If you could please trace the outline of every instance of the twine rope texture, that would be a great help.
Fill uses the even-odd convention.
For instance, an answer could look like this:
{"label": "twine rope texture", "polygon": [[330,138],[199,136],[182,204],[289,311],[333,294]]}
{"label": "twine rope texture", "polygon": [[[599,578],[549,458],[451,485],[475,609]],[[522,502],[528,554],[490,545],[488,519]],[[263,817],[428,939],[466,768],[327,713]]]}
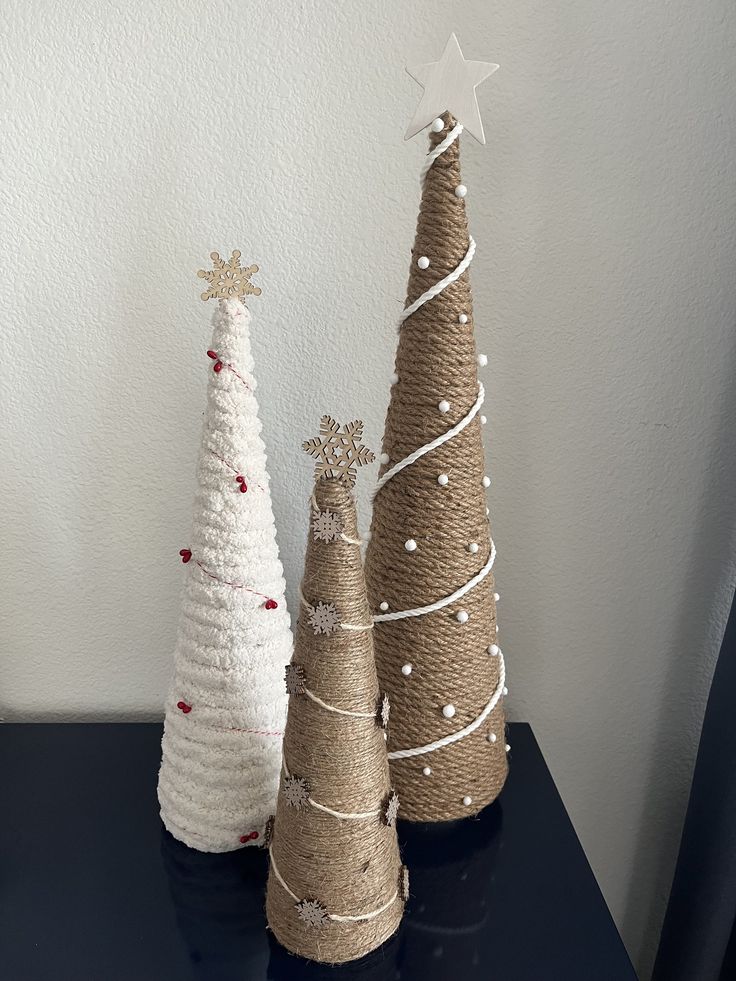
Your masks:
{"label": "twine rope texture", "polygon": [[[381,815],[381,808],[372,811],[348,813],[338,811],[316,801],[309,795],[308,803],[312,806],[321,811],[339,819],[354,820],[359,820],[377,817]],[[284,774],[289,778],[290,775],[285,758],[282,762]]]}
{"label": "twine rope texture", "polygon": [[[349,537],[342,531],[339,536],[341,540],[349,544],[362,545],[363,543],[362,539]],[[320,509],[315,498],[314,493],[312,493],[310,500],[312,510],[315,515],[320,513]]]}
{"label": "twine rope texture", "polygon": [[500,648],[497,656],[500,660],[499,669],[499,682],[491,698],[476,719],[462,729],[427,745],[411,749],[388,752],[389,760],[410,758],[439,750],[456,742],[472,734],[482,725],[498,703],[502,695],[505,684],[505,664]]}
{"label": "twine rope texture", "polygon": [[[396,427],[401,407],[412,395],[419,397],[419,379],[414,377],[417,358],[432,378],[432,362],[416,344],[421,344],[421,334],[403,333],[407,320],[448,289],[447,299],[438,318],[440,324],[449,315],[443,377],[447,380],[452,377],[452,368],[457,372],[463,371],[464,359],[473,349],[471,337],[469,346],[456,335],[449,325],[467,323],[471,300],[466,273],[475,255],[476,245],[465,224],[464,214],[458,223],[455,203],[462,195],[453,194],[460,181],[458,149],[456,142],[463,130],[462,125],[451,120],[448,134],[429,151],[421,168],[422,202],[413,255],[445,258],[449,252],[455,265],[447,275],[428,287],[412,266],[410,289],[415,282],[423,292],[401,312],[400,323],[404,340],[399,343],[396,372],[406,386],[387,417],[387,437],[398,439],[404,454],[412,442],[411,433],[422,434],[420,425],[411,426],[407,419],[404,430]],[[472,799],[461,789],[464,774],[482,781],[481,770],[485,766],[472,748],[466,751],[462,769],[446,773],[459,795],[456,803],[433,797],[431,787],[417,782],[413,771],[401,770],[400,782],[407,781],[404,790],[411,809],[407,816],[412,820],[444,820],[461,815],[458,809],[461,797],[464,806]],[[491,538],[489,555],[482,568],[451,593],[429,604],[373,615],[374,624],[403,621],[402,634],[390,635],[381,644],[388,644],[384,670],[395,669],[391,659],[401,655],[395,644],[410,644],[409,624],[415,619],[442,610],[471,592],[490,576],[496,557],[496,546]],[[402,719],[402,730],[410,748],[389,751],[390,761],[404,760],[434,752],[457,743],[476,732],[499,704],[504,694],[506,672],[503,657],[499,650],[498,673],[491,697],[472,721],[457,731],[420,746],[412,746],[410,740],[420,735],[422,727],[416,704],[407,719]],[[462,419],[448,430],[404,456],[379,478],[372,495],[374,501],[391,480],[432,452],[460,436],[477,416],[485,399],[484,386],[479,382],[476,400]],[[374,581],[377,585],[395,574],[393,557],[385,552],[385,546],[369,548],[368,562],[375,570]],[[443,332],[430,313],[423,313],[422,319],[416,318],[416,331],[426,330],[429,337],[444,345]],[[379,508],[379,522],[394,520],[401,505],[401,491],[391,492],[385,515]],[[490,789],[501,774],[500,769],[486,786]],[[435,165],[451,146],[453,150],[441,164]],[[467,506],[477,507],[469,492]],[[468,438],[464,437],[457,441],[469,448]],[[416,488],[416,479],[409,478],[409,487]],[[479,598],[476,605],[480,606],[484,601]],[[380,631],[376,639],[385,636]],[[434,166],[433,178],[428,179]]]}
{"label": "twine rope texture", "polygon": [[495,544],[491,540],[491,551],[488,560],[477,574],[452,594],[444,597],[427,606],[377,615],[373,616],[375,622],[395,621],[409,617],[415,617],[438,611],[460,599],[481,582],[490,573],[496,558]]}
{"label": "twine rope texture", "polygon": [[373,499],[389,480],[428,453],[454,438],[468,426],[477,415],[485,400],[485,390],[483,384],[479,382],[477,399],[464,418],[444,433],[414,451],[385,472],[376,485],[373,492]]}
{"label": "twine rope texture", "polygon": [[[341,629],[351,631],[361,631],[373,629],[373,621],[369,624],[349,624],[340,622],[338,625]],[[312,608],[312,604],[307,601],[304,596],[300,585],[299,590],[299,598],[302,605],[308,609]],[[356,544],[360,544],[360,542],[350,541],[347,543]]]}
{"label": "twine rope texture", "polygon": [[[315,634],[303,611],[298,620],[292,664],[303,668],[311,693],[291,695],[282,756],[282,784],[277,803],[266,904],[268,923],[280,943],[294,953],[324,963],[342,963],[360,957],[379,946],[395,932],[403,911],[400,880],[401,865],[395,828],[381,819],[390,801],[391,783],[383,728],[377,723],[380,694],[373,648],[372,618],[366,590],[354,501],[349,490],[336,478],[325,478],[316,482],[313,495],[321,511],[329,510],[349,540],[336,536],[329,541],[308,533],[301,591],[311,598],[321,596],[361,630]],[[307,783],[298,795],[303,806],[292,807],[286,783],[290,769]],[[369,711],[353,712],[360,705]]]}
{"label": "twine rope texture", "polygon": [[[398,890],[396,890],[390,900],[377,909],[365,914],[352,915],[332,914],[328,912],[327,917],[336,922],[358,922],[371,920],[379,916],[391,907],[398,897]],[[269,847],[269,854],[272,869],[277,880],[290,897],[297,903],[303,902],[290,888],[281,875],[273,857],[272,849]]]}
{"label": "twine rope texture", "polygon": [[462,275],[472,262],[476,249],[476,245],[473,238],[469,235],[469,244],[465,255],[456,268],[450,273],[427,290],[410,305],[403,310],[399,322],[399,327],[425,303],[437,296]]}
{"label": "twine rope texture", "polygon": [[321,699],[307,688],[304,686],[304,694],[308,696],[311,700],[326,710],[342,715],[356,718],[371,719],[376,720],[376,712],[363,712],[341,709],[326,702]]}

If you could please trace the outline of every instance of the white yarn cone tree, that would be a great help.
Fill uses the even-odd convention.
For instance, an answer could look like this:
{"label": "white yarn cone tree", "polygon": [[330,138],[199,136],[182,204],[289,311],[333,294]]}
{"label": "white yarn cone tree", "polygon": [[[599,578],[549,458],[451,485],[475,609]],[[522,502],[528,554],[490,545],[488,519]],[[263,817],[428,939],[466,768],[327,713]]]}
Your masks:
{"label": "white yarn cone tree", "polygon": [[203,275],[212,284],[203,298],[218,298],[211,349],[206,352],[212,361],[200,454],[192,533],[189,546],[180,552],[187,573],[174,661],[174,678],[167,701],[158,791],[162,820],[173,836],[199,851],[222,852],[261,842],[268,819],[275,810],[287,700],[283,684],[283,666],[291,657],[292,639],[284,596],[285,585],[277,545],[249,340],[250,313],[243,301],[245,293],[261,293],[247,279],[258,268],[239,269],[239,252],[226,264],[213,252],[214,270]]}

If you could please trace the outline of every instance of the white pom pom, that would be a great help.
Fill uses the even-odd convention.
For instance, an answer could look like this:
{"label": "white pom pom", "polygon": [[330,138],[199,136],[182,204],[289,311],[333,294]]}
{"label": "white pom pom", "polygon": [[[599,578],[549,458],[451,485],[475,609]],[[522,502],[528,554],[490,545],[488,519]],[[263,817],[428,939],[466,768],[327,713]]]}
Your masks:
{"label": "white pom pom", "polygon": [[471,554],[475,554],[479,551],[479,547],[478,543],[472,542],[468,544],[467,549]]}
{"label": "white pom pom", "polygon": [[487,416],[483,414],[481,414],[480,419],[482,425],[486,425],[487,421]]}
{"label": "white pom pom", "polygon": [[497,741],[497,737],[495,733],[489,733],[487,737],[487,740],[492,743],[494,743]]}
{"label": "white pom pom", "polygon": [[389,606],[388,602],[384,601],[382,601],[379,605],[379,609],[384,612],[388,611],[389,607]]}
{"label": "white pom pom", "polygon": [[463,624],[467,622],[469,618],[469,614],[464,610],[460,610],[456,615],[456,619],[459,623]]}
{"label": "white pom pom", "polygon": [[454,192],[455,196],[460,199],[464,198],[467,194],[467,188],[464,184],[460,184],[455,187]]}
{"label": "white pom pom", "polygon": [[463,797],[462,801],[465,806],[469,806],[472,802],[472,798],[468,795],[467,795]]}
{"label": "white pom pom", "polygon": [[437,476],[437,481],[440,486],[445,486],[449,483],[449,479],[448,475],[443,473]]}
{"label": "white pom pom", "polygon": [[446,400],[442,399],[438,404],[438,410],[444,414],[448,412],[450,408],[450,403]]}
{"label": "white pom pom", "polygon": [[463,313],[459,315],[458,319],[459,323],[463,325],[467,323],[468,319],[467,315]]}
{"label": "white pom pom", "polygon": [[414,552],[417,548],[417,542],[413,539],[408,539],[404,545],[406,552]]}
{"label": "white pom pom", "polygon": [[404,676],[409,676],[412,671],[412,665],[408,663],[402,666],[401,671]]}
{"label": "white pom pom", "polygon": [[456,713],[455,707],[451,704],[446,704],[442,709],[442,713],[444,717],[448,719],[453,718]]}
{"label": "white pom pom", "polygon": [[432,132],[438,133],[442,131],[444,127],[444,121],[439,117],[434,119],[431,125]]}
{"label": "white pom pom", "polygon": [[504,686],[502,690],[502,694],[505,696],[507,696],[509,692],[508,687]]}
{"label": "white pom pom", "polygon": [[394,385],[398,383],[399,379],[398,373],[393,372],[390,377],[390,381],[391,385]]}
{"label": "white pom pom", "polygon": [[379,459],[381,464],[385,464],[384,465],[388,463],[390,458],[388,454],[384,452],[385,453],[381,453]]}
{"label": "white pom pom", "polygon": [[417,264],[420,269],[424,270],[428,268],[430,264],[429,257],[423,256],[418,259]]}
{"label": "white pom pom", "polygon": [[495,602],[499,602],[500,600],[500,595],[498,592],[494,592],[493,597],[494,595],[494,600]]}
{"label": "white pom pom", "polygon": [[477,357],[477,362],[480,367],[486,367],[488,363],[488,358],[486,354],[481,353]]}
{"label": "white pom pom", "polygon": [[505,745],[505,749],[506,753],[510,752],[511,748],[509,744],[508,743]]}
{"label": "white pom pom", "polygon": [[492,656],[497,656],[499,652],[499,647],[496,643],[490,645],[487,649],[488,653]]}
{"label": "white pom pom", "polygon": [[489,487],[491,483],[491,479],[488,475],[484,475],[481,482],[482,482],[483,487],[487,488]]}
{"label": "white pom pom", "polygon": [[423,775],[427,776],[431,775],[431,769],[429,766],[425,766],[422,770]]}
{"label": "white pom pom", "polygon": [[499,627],[497,623],[495,626],[495,632],[497,635],[499,631]]}

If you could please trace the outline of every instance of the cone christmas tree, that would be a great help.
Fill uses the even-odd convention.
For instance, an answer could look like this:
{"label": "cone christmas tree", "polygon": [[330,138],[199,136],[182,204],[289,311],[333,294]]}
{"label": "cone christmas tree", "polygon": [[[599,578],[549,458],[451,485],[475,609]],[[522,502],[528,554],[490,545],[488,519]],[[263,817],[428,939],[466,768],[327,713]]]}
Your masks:
{"label": "cone christmas tree", "polygon": [[333,963],[355,960],[378,946],[395,932],[402,915],[409,880],[400,863],[395,826],[398,798],[391,790],[385,740],[389,704],[379,693],[354,502],[349,491],[355,467],[374,458],[361,443],[362,424],[356,422],[342,429],[328,417],[322,418],[322,435],[304,446],[322,460],[310,505],[311,516],[294,656],[285,673],[290,699],[284,743],[283,771],[270,850],[271,863],[267,896],[267,920],[276,937],[288,950],[312,960]]}
{"label": "cone christmas tree", "polygon": [[430,150],[423,169],[423,191],[385,429],[381,472],[374,499],[372,531],[366,561],[369,600],[375,621],[375,645],[379,678],[392,703],[392,722],[388,742],[392,779],[402,801],[402,816],[418,821],[442,821],[474,814],[497,796],[508,773],[503,710],[504,662],[498,644],[493,572],[495,554],[486,505],[487,476],[481,434],[484,391],[476,370],[488,360],[476,352],[472,298],[468,270],[476,247],[468,232],[459,156],[459,136],[464,126],[444,109],[456,106],[475,135],[483,139],[473,87],[497,66],[464,61],[453,34],[440,62],[409,71],[425,86],[425,95],[407,136],[431,122]]}
{"label": "cone christmas tree", "polygon": [[227,264],[213,252],[214,270],[199,273],[211,283],[203,298],[217,298],[209,356],[211,368],[198,470],[198,483],[190,545],[180,551],[186,578],[174,664],[174,678],[167,701],[158,792],[163,822],[171,834],[191,847],[208,852],[224,852],[250,844],[260,844],[276,801],[286,705],[282,676],[284,660],[290,657],[292,641],[284,594],[285,585],[277,547],[249,339],[250,314],[242,299],[249,293],[261,293],[247,278],[257,267],[241,270],[238,251]]}

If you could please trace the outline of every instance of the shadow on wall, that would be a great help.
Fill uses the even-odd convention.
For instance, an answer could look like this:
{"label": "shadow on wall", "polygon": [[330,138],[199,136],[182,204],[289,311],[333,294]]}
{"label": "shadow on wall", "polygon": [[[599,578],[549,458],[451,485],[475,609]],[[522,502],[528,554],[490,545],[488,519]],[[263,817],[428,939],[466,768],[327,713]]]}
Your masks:
{"label": "shadow on wall", "polygon": [[[654,735],[644,808],[639,820],[634,864],[629,886],[622,932],[624,936],[643,935],[641,950],[632,952],[641,977],[649,978],[652,971],[678,851],[707,696],[729,610],[730,592],[722,588],[725,580],[733,577],[734,560],[730,510],[724,504],[731,500],[736,476],[736,461],[729,451],[736,426],[736,387],[730,386],[720,413],[699,511],[694,517],[689,547],[683,542],[682,568],[687,572],[686,583],[698,583],[698,591],[709,599],[706,606],[694,614],[692,606],[683,605],[681,616],[674,621],[671,642],[674,655],[668,660],[669,670],[662,680],[659,712],[652,729]],[[734,344],[730,377],[736,376],[736,348]]]}

